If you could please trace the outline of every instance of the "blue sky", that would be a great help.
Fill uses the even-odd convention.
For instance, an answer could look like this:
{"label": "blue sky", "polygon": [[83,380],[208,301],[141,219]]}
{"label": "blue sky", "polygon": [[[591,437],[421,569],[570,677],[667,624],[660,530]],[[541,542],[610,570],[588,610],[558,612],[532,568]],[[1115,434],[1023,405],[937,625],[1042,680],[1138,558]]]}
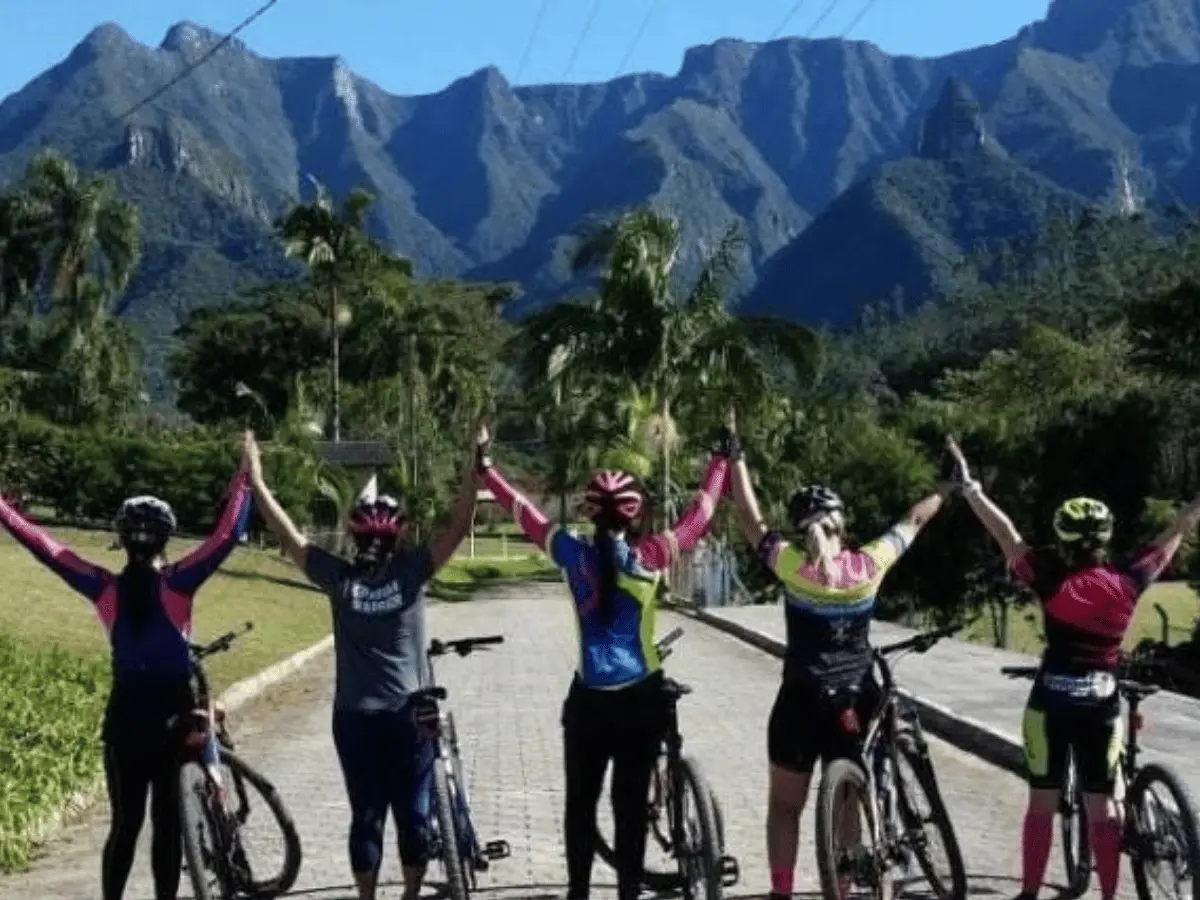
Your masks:
{"label": "blue sky", "polygon": [[[675,72],[687,47],[725,37],[765,41],[780,25],[796,0],[324,0],[281,0],[241,36],[253,50],[267,56],[342,56],[356,72],[395,94],[429,93],[483,66],[494,63],[515,83],[605,80],[629,71]],[[6,96],[58,61],[101,20],[114,21],[143,43],[158,45],[169,25],[185,19],[225,33],[264,0],[42,0],[36,3],[10,0],[0,32],[0,97]],[[876,0],[848,36],[873,42],[888,52],[926,56],[1002,40],[1045,14],[1048,0]],[[803,0],[782,35],[806,35],[826,7],[832,7],[812,36],[840,36],[869,0]],[[596,12],[573,64],[567,65],[595,3]],[[544,14],[523,67],[522,60],[544,3]],[[649,12],[641,40],[633,40]]]}

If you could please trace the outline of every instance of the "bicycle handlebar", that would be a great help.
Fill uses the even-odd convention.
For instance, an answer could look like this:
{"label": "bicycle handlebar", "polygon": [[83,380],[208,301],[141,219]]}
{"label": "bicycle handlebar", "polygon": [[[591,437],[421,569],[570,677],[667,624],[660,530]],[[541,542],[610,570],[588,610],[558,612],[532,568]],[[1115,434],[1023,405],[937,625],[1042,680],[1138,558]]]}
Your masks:
{"label": "bicycle handlebar", "polygon": [[655,647],[660,661],[666,658],[672,652],[670,648],[684,633],[684,628],[677,627],[655,643]]}
{"label": "bicycle handlebar", "polygon": [[879,656],[886,656],[905,651],[912,650],[921,653],[927,652],[939,641],[956,633],[963,628],[962,624],[952,624],[930,631],[921,633],[894,643],[874,648],[874,652]]}
{"label": "bicycle handlebar", "polygon": [[188,646],[194,660],[198,661],[215,654],[228,651],[235,640],[253,629],[253,623],[248,621],[240,628],[227,632],[206,645],[189,643]]}
{"label": "bicycle handlebar", "polygon": [[450,652],[454,652],[464,657],[478,648],[504,643],[504,635],[490,635],[492,636],[476,637],[444,641],[435,638],[431,640],[427,653],[431,657],[436,657],[444,655]]}

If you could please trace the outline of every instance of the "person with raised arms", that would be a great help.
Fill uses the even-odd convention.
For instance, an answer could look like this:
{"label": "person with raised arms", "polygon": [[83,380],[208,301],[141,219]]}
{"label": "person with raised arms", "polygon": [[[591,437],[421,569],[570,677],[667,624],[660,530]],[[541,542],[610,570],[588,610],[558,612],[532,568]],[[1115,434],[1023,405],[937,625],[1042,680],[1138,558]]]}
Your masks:
{"label": "person with raised arms", "polygon": [[597,811],[606,770],[612,762],[612,787],[619,900],[636,900],[641,889],[648,825],[646,810],[653,767],[666,726],[662,665],[654,646],[656,605],[662,574],[681,552],[692,548],[708,529],[725,486],[731,448],[718,444],[711,457],[699,490],[676,525],[658,533],[641,532],[647,514],[644,493],[634,477],[623,471],[605,470],[594,472],[584,488],[581,512],[593,525],[593,533],[585,538],[557,525],[506,480],[486,453],[480,460],[481,480],[536,546],[564,571],[578,625],[579,659],[562,711],[566,781],[565,838],[568,874],[568,900],[585,900],[589,896]]}
{"label": "person with raised arms", "polygon": [[[156,900],[177,900],[182,863],[178,775],[182,737],[172,725],[195,707],[189,646],[195,595],[235,548],[246,529],[252,505],[248,482],[250,461],[246,447],[214,531],[199,546],[172,564],[165,553],[178,522],[169,503],[150,494],[126,498],[116,516],[115,530],[126,555],[125,566],[117,573],[82,558],[0,498],[0,526],[68,585],[90,601],[111,645],[112,685],[103,720],[104,767],[112,816],[101,865],[101,900],[122,900],[133,863],[149,797],[152,828],[151,861]],[[218,765],[216,739],[211,732],[202,756],[207,765]]]}
{"label": "person with raised arms", "polygon": [[[783,676],[767,726],[769,777],[766,831],[772,900],[785,900],[792,896],[799,837],[799,820],[807,798],[815,763],[857,754],[857,738],[839,726],[837,711],[824,699],[829,692],[857,691],[856,713],[865,721],[880,699],[873,675],[869,632],[881,583],[891,568],[940,509],[953,487],[944,483],[909,509],[883,536],[858,548],[846,544],[845,504],[831,487],[814,483],[799,489],[788,502],[788,518],[798,544],[769,529],[761,514],[746,463],[739,452],[732,463],[732,493],[743,532],[764,565],[781,581],[785,592],[786,646]],[[856,827],[856,818],[847,817],[847,827]],[[726,426],[732,434],[734,422],[732,413]]]}
{"label": "person with raised arms", "polygon": [[430,807],[435,747],[430,728],[437,710],[413,707],[408,696],[428,684],[425,586],[452,557],[471,528],[477,492],[476,459],[486,431],[473,438],[449,524],[427,542],[413,546],[404,541],[409,519],[400,501],[374,491],[374,479],[350,512],[347,528],[353,543],[353,556],[346,560],[307,541],[265,484],[259,449],[252,433],[247,432],[250,479],[266,524],[298,567],[329,597],[333,624],[336,676],[332,729],[351,809],[349,857],[360,900],[375,900],[387,814],[390,808],[399,834],[405,900],[417,900],[428,864]]}
{"label": "person with raised arms", "polygon": [[1113,513],[1101,500],[1079,496],[1062,502],[1052,517],[1055,545],[1042,550],[1030,547],[1007,515],[984,492],[957,443],[949,438],[946,445],[957,466],[956,478],[971,509],[1000,548],[1014,578],[1034,591],[1042,607],[1046,644],[1024,715],[1023,733],[1029,795],[1022,833],[1022,900],[1033,900],[1042,885],[1053,841],[1053,822],[1068,756],[1073,754],[1082,790],[1092,852],[1103,900],[1114,899],[1119,881],[1122,828],[1114,795],[1118,755],[1114,750],[1121,738],[1120,705],[1117,676],[1122,644],[1141,595],[1154,583],[1179,549],[1183,537],[1200,523],[1200,495],[1184,507],[1156,539],[1127,558],[1115,560],[1108,551],[1115,525]]}

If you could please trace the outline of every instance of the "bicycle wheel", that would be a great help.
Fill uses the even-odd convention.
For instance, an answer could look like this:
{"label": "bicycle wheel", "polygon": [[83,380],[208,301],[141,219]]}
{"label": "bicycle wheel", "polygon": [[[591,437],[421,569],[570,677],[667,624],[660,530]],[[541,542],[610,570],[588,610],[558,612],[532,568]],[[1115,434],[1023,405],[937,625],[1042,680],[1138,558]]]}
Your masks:
{"label": "bicycle wheel", "polygon": [[456,798],[450,778],[443,760],[435,760],[434,783],[436,814],[436,823],[439,834],[440,857],[445,872],[447,889],[450,900],[467,900],[468,894],[458,840],[459,831],[456,826],[455,805]]}
{"label": "bicycle wheel", "polygon": [[1065,898],[1080,898],[1088,889],[1091,876],[1091,865],[1090,846],[1081,786],[1079,785],[1073,755],[1069,757],[1059,801],[1060,827],[1066,879]]}
{"label": "bicycle wheel", "polygon": [[197,763],[187,762],[180,767],[178,784],[183,848],[185,861],[195,900],[233,900],[236,892],[226,854],[217,811],[213,802],[214,786],[202,766]]}
{"label": "bicycle wheel", "polygon": [[[877,818],[875,798],[871,796],[866,774],[857,762],[849,759],[835,759],[825,765],[818,788],[815,832],[816,852],[822,892],[825,900],[840,900],[843,896],[842,884],[848,880],[859,886],[871,886],[877,900],[884,900],[882,870],[874,838]],[[857,821],[846,819],[841,801],[847,793],[849,801],[858,807]],[[859,847],[841,848],[842,839],[852,830],[858,830]],[[870,846],[860,846],[864,837]]]}
{"label": "bicycle wheel", "polygon": [[[457,843],[464,884],[468,892],[475,890],[478,884],[477,873],[482,854],[471,817],[469,800],[460,755],[455,748],[451,752],[450,794],[455,803],[455,818]],[[457,747],[452,715],[447,714],[445,734],[451,748]]]}
{"label": "bicycle wheel", "polygon": [[682,832],[689,846],[676,849],[680,879],[683,884],[684,900],[722,900],[721,848],[718,827],[712,803],[713,795],[698,763],[689,757],[684,757],[679,762],[678,786],[682,793],[681,806],[683,813]]}
{"label": "bicycle wheel", "polygon": [[[1130,787],[1125,801],[1126,811],[1127,846],[1139,900],[1150,900],[1150,881],[1157,881],[1164,868],[1178,880],[1190,877],[1192,884],[1182,897],[1200,900],[1200,887],[1195,876],[1200,870],[1200,847],[1194,805],[1189,792],[1172,771],[1160,765],[1148,764],[1139,770]],[[1156,787],[1169,798],[1173,810],[1164,805]],[[1178,885],[1172,894],[1181,896]]]}
{"label": "bicycle wheel", "polygon": [[[927,754],[918,749],[911,737],[902,737],[897,745],[898,754],[914,777],[910,779],[898,769],[895,773],[900,816],[904,829],[904,840],[913,851],[922,870],[939,900],[966,900],[967,884],[964,860],[938,785],[931,761]],[[948,884],[935,864],[930,845],[929,824],[940,839],[944,849],[949,878]],[[917,804],[911,790],[917,786],[924,795],[927,805]],[[927,814],[922,813],[923,806],[929,810]]]}
{"label": "bicycle wheel", "polygon": [[[228,794],[229,811],[237,823],[235,858],[235,879],[242,892],[258,898],[274,897],[286,893],[295,883],[300,870],[302,855],[300,839],[294,823],[274,786],[262,775],[233,753],[222,748],[221,757]],[[269,841],[282,836],[282,852],[269,855],[266,850]],[[271,815],[266,816],[259,812],[265,808]]]}

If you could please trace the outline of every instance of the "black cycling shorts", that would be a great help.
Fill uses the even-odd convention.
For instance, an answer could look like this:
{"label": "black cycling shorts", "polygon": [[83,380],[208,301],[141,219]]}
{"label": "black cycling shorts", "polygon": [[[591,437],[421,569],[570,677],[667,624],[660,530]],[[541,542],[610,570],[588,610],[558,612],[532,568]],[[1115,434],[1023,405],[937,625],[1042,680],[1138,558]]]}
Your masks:
{"label": "black cycling shorts", "polygon": [[868,677],[861,684],[854,706],[861,727],[858,734],[847,733],[841,721],[840,709],[827,698],[822,687],[808,682],[786,681],[781,684],[771,712],[768,727],[768,757],[772,764],[797,773],[808,774],[812,772],[818,759],[825,763],[832,759],[856,755],[869,718],[879,700],[879,691],[872,678]]}
{"label": "black cycling shorts", "polygon": [[1074,754],[1077,778],[1084,792],[1110,795],[1114,789],[1116,773],[1122,749],[1122,732],[1119,701],[1115,696],[1111,701],[1076,702],[1036,687],[1030,694],[1023,721],[1024,752],[1029,785],[1038,789],[1055,789],[1061,786],[1070,752]]}

